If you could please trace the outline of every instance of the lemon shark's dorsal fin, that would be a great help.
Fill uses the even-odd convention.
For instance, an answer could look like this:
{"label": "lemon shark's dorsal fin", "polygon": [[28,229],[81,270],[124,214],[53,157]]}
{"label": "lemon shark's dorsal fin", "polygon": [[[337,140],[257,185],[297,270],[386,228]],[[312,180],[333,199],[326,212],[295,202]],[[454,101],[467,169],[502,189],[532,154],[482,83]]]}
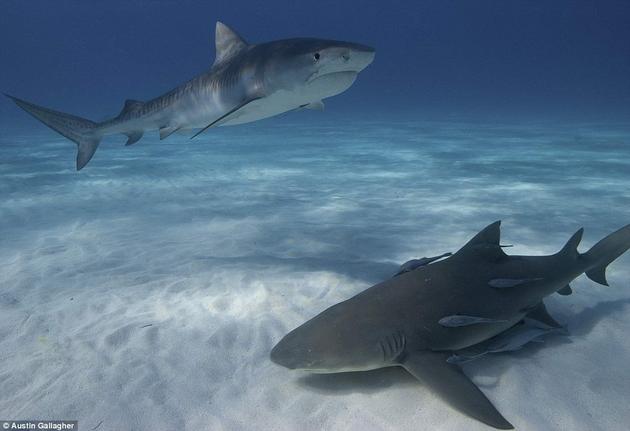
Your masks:
{"label": "lemon shark's dorsal fin", "polygon": [[215,50],[216,48],[215,60],[213,66],[220,64],[236,55],[248,46],[247,42],[233,30],[226,25],[217,20],[215,34]]}
{"label": "lemon shark's dorsal fin", "polygon": [[500,240],[500,227],[501,221],[496,221],[486,227],[477,234],[462,248],[471,247],[482,245],[494,245],[499,246]]}
{"label": "lemon shark's dorsal fin", "polygon": [[456,254],[459,255],[472,253],[478,255],[482,255],[491,260],[498,260],[506,256],[500,244],[500,227],[501,221],[496,221],[486,227],[478,233],[461,248]]}

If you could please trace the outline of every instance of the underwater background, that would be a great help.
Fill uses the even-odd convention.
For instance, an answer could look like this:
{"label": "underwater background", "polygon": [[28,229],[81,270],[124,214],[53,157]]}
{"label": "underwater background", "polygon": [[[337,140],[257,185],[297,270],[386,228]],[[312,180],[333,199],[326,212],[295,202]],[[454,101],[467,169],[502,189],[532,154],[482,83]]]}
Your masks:
{"label": "underwater background", "polygon": [[[74,171],[75,145],[25,114],[8,99],[0,100],[0,419],[78,419],[80,429],[118,430],[363,429],[489,429],[450,408],[401,369],[333,375],[307,375],[273,365],[268,357],[271,347],[288,331],[328,307],[394,274],[402,261],[456,250],[484,226],[500,218],[508,254],[555,253],[580,226],[586,229],[581,251],[630,221],[630,3],[626,1],[327,1],[308,2],[42,1],[4,1],[0,6],[0,90],[51,108],[97,120],[117,114],[126,98],[147,100],[206,70],[214,59],[214,24],[220,19],[253,43],[298,36],[343,39],[376,47],[376,58],[348,91],[325,101],[326,112],[301,111],[250,124],[212,129],[193,141],[181,134],[160,142],[156,131],[129,149],[123,137],[108,137],[85,170]],[[626,254],[610,266],[608,289],[582,277],[572,284],[574,295],[549,297],[548,309],[570,331],[514,353],[490,355],[463,368],[518,430],[617,430],[629,421],[630,374],[630,257]]]}

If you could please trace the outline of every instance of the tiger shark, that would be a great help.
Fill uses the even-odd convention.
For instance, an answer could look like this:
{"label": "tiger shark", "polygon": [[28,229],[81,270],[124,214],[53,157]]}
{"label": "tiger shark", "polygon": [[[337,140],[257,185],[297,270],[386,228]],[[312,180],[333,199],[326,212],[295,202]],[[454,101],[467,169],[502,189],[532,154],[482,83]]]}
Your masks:
{"label": "tiger shark", "polygon": [[[539,337],[530,328],[524,334],[516,325],[523,320],[532,319],[556,327],[560,326],[546,311],[543,298],[557,292],[568,295],[569,283],[583,273],[600,284],[608,285],[605,274],[606,266],[630,248],[630,225],[610,234],[585,253],[579,253],[577,249],[584,230],[578,230],[558,253],[546,256],[525,256],[507,255],[500,244],[500,222],[495,222],[481,231],[457,252],[448,258],[416,268],[375,285],[347,300],[332,306],[287,334],[273,348],[270,355],[272,361],[287,368],[319,373],[361,371],[393,366],[401,366],[454,408],[469,416],[498,429],[513,429],[510,424],[459,367],[462,357],[457,355],[458,351],[488,340],[513,328],[514,335],[527,341]],[[515,350],[510,341],[499,340],[489,351]]]}
{"label": "tiger shark", "polygon": [[16,104],[46,125],[77,144],[78,148],[76,166],[79,171],[91,160],[102,138],[112,134],[123,134],[128,137],[126,145],[131,145],[139,141],[147,130],[159,130],[160,139],[164,139],[177,131],[201,128],[193,137],[214,126],[235,125],[255,121],[300,108],[323,110],[323,99],[342,93],[353,84],[358,74],[374,60],[375,52],[373,48],[356,43],[310,38],[296,38],[251,45],[225,24],[217,21],[215,33],[216,54],[214,62],[209,70],[167,93],[146,102],[127,100],[121,112],[115,117],[102,122],[95,122],[72,115],[45,108],[9,95]]}

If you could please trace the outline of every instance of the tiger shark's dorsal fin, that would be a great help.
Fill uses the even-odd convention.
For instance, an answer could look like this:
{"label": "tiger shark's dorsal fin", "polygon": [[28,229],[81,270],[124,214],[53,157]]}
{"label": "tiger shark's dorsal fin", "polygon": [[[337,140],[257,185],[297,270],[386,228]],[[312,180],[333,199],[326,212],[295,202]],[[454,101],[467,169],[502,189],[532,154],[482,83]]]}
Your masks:
{"label": "tiger shark's dorsal fin", "polygon": [[244,39],[233,30],[226,25],[217,20],[215,34],[215,46],[216,50],[215,59],[213,66],[215,66],[222,63],[240,52],[248,46]]}

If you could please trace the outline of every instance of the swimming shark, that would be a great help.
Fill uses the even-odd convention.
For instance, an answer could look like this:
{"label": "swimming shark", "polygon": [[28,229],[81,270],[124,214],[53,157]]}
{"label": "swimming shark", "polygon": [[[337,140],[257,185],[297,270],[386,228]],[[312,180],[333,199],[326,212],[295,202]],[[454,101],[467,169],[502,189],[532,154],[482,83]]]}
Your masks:
{"label": "swimming shark", "polygon": [[296,38],[258,44],[249,44],[237,33],[221,22],[217,22],[215,33],[216,54],[214,62],[209,70],[167,93],[146,102],[127,100],[121,112],[115,117],[102,122],[95,122],[72,115],[45,108],[9,95],[16,104],[46,125],[77,144],[78,148],[76,166],[79,171],[91,160],[103,136],[122,133],[128,137],[126,145],[137,143],[146,131],[158,129],[161,140],[178,131],[201,128],[193,137],[214,126],[234,125],[255,121],[300,108],[322,110],[324,106],[322,100],[344,92],[353,84],[358,74],[373,61],[376,52],[373,48],[356,43],[310,38]]}
{"label": "swimming shark", "polygon": [[545,256],[519,256],[506,254],[500,244],[500,224],[499,220],[482,230],[452,256],[401,274],[375,285],[347,300],[332,306],[285,335],[271,350],[270,359],[283,367],[319,373],[362,371],[400,365],[454,408],[486,424],[499,429],[513,429],[512,425],[502,416],[484,394],[463,372],[457,364],[455,352],[488,340],[513,327],[525,317],[559,326],[547,312],[542,301],[547,296],[566,288],[571,281],[583,273],[600,284],[608,285],[605,274],[606,267],[630,247],[630,224],[607,236],[585,253],[577,251],[584,229],[578,230],[558,253]]}

